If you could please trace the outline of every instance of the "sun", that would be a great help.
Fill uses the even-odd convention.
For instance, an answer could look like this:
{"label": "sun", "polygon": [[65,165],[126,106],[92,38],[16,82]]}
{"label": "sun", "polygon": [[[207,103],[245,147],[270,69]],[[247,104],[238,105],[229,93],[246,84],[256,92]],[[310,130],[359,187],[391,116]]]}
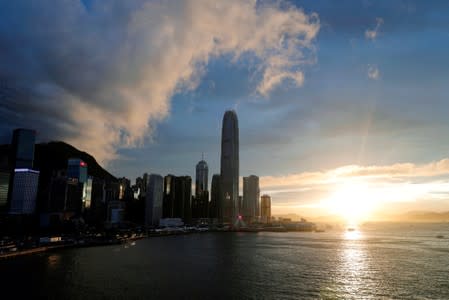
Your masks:
{"label": "sun", "polygon": [[371,217],[375,208],[376,200],[374,195],[377,194],[366,183],[353,181],[349,181],[342,184],[331,194],[329,198],[325,200],[325,205],[332,214],[336,214],[345,219],[348,224],[357,224]]}

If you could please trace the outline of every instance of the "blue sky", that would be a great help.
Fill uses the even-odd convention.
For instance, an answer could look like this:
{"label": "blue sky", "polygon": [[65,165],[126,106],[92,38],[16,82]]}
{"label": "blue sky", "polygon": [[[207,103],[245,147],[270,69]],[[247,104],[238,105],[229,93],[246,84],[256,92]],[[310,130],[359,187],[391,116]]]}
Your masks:
{"label": "blue sky", "polygon": [[[122,149],[119,153],[126,159],[112,162],[112,168],[132,177],[144,171],[167,172],[192,174],[196,161],[205,153],[212,172],[219,172],[219,152],[221,119],[225,109],[234,109],[238,112],[240,129],[242,174],[274,175],[316,169],[320,170],[347,164],[387,164],[397,162],[425,162],[446,157],[449,145],[443,137],[449,126],[446,120],[448,108],[446,81],[449,77],[449,60],[447,56],[449,48],[449,25],[441,3],[434,2],[424,5],[420,1],[376,2],[341,1],[337,4],[333,1],[294,3],[306,11],[318,13],[322,25],[316,39],[316,63],[305,67],[305,84],[299,88],[287,82],[277,87],[267,98],[254,95],[254,83],[245,61],[234,64],[227,58],[217,58],[210,62],[198,88],[192,91],[175,95],[171,100],[172,105],[170,116],[158,125],[153,141],[138,149]],[[384,20],[374,41],[365,38],[365,31],[376,27],[376,17]],[[367,74],[370,65],[377,66],[380,74],[377,80],[370,79]]]}
{"label": "blue sky", "polygon": [[[238,115],[240,130],[240,176],[254,174],[262,177],[283,178],[287,181],[298,174],[317,172],[325,173],[347,165],[357,165],[364,168],[377,168],[407,163],[419,168],[443,161],[449,154],[448,90],[449,74],[449,3],[445,1],[368,1],[285,1],[279,5],[270,1],[230,3],[236,7],[245,3],[239,10],[220,10],[230,14],[218,24],[210,24],[216,12],[207,2],[180,2],[160,1],[148,6],[143,0],[128,5],[116,2],[86,1],[78,4],[52,5],[47,1],[31,6],[25,1],[18,4],[1,4],[0,41],[4,52],[0,77],[7,86],[25,92],[2,98],[0,134],[6,142],[13,127],[38,127],[41,140],[61,139],[68,141],[100,158],[113,174],[134,179],[144,173],[194,175],[194,168],[204,151],[211,175],[219,172],[220,138],[222,116],[227,109],[235,109]],[[298,191],[285,190],[267,179],[262,181],[262,191],[270,191],[279,212],[290,210],[300,213],[310,208],[300,206],[319,202],[331,195],[335,185]],[[302,44],[292,53],[273,45],[245,43],[253,34],[266,35],[267,40],[279,33],[287,40],[293,35],[311,34],[311,39],[299,38]],[[433,197],[437,192],[431,189],[407,202],[408,210],[419,209],[449,210],[449,198]],[[386,180],[410,184],[447,184],[449,172],[437,172],[414,177],[385,173]],[[296,27],[284,33],[273,28],[259,29],[261,24],[292,25],[282,18],[293,15],[308,28]],[[288,75],[265,91],[260,88],[269,69]],[[270,63],[272,57],[289,59],[289,63],[276,70]],[[236,11],[254,21],[241,24]],[[209,28],[213,28],[209,36],[197,37]],[[212,37],[217,46],[203,46]],[[300,72],[304,78],[295,82],[293,75]],[[165,40],[161,33],[170,32],[170,39]],[[81,18],[83,25],[74,29]],[[83,116],[81,122],[74,115]]]}

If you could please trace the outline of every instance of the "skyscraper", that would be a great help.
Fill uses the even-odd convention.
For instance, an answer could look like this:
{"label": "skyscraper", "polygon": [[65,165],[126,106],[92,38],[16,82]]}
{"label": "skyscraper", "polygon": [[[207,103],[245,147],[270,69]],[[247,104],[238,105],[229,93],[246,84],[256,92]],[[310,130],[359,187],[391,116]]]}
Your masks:
{"label": "skyscraper", "polygon": [[3,212],[7,211],[8,207],[8,195],[10,179],[10,173],[9,171],[0,169],[0,213]]}
{"label": "skyscraper", "polygon": [[88,173],[87,164],[82,160],[78,158],[71,158],[68,160],[68,164],[67,175],[68,179],[77,183],[83,183],[87,182],[88,177]]}
{"label": "skyscraper", "polygon": [[220,172],[221,188],[220,203],[222,215],[221,216],[223,222],[232,223],[237,219],[238,211],[239,174],[239,133],[237,116],[235,111],[226,111],[223,118],[222,129],[221,152],[221,174]]}
{"label": "skyscraper", "polygon": [[142,181],[143,179],[142,184],[142,188],[140,194],[143,197],[147,196],[146,195],[146,191],[148,186],[149,178],[148,173],[144,173],[143,176]]}
{"label": "skyscraper", "polygon": [[259,185],[259,178],[254,175],[243,178],[243,215],[246,222],[252,222],[256,221],[258,216],[260,216],[260,211],[259,198],[260,194]]}
{"label": "skyscraper", "polygon": [[173,175],[169,174],[164,177],[163,206],[163,218],[173,218],[175,214],[175,196],[176,198],[175,189],[175,178],[177,178]]}
{"label": "skyscraper", "polygon": [[39,171],[28,169],[23,168],[19,169],[15,169],[14,173],[14,183],[12,187],[12,193],[10,209],[10,214],[32,214],[35,212],[37,191],[38,187]]}
{"label": "skyscraper", "polygon": [[220,211],[220,194],[221,196],[220,187],[220,175],[218,174],[214,174],[212,178],[211,187],[211,200],[209,206],[209,218],[219,218],[221,214]]}
{"label": "skyscraper", "polygon": [[192,213],[191,210],[192,183],[191,176],[177,176],[175,182],[176,200],[177,204],[175,207],[179,208],[176,216],[173,217],[178,217],[182,218],[185,223],[190,222]]}
{"label": "skyscraper", "polygon": [[83,212],[85,207],[87,194],[88,170],[88,166],[84,161],[79,158],[68,158],[67,177],[66,200],[65,206],[65,210],[70,211],[76,214]]}
{"label": "skyscraper", "polygon": [[208,191],[208,166],[206,162],[203,158],[196,166],[195,196],[200,196],[204,191]]}
{"label": "skyscraper", "polygon": [[162,216],[163,200],[163,179],[161,175],[151,174],[148,179],[148,183],[146,196],[145,211],[145,226],[158,226],[160,220]]}
{"label": "skyscraper", "polygon": [[[16,214],[21,209],[12,209],[12,205],[13,197],[15,197],[15,201],[17,201],[17,197],[21,198],[20,193],[17,189],[23,188],[22,184],[34,180],[35,178],[39,178],[39,171],[36,176],[32,171],[34,159],[36,132],[34,130],[18,128],[13,131],[12,146],[12,154],[9,159],[8,170],[10,172],[9,181],[9,187],[7,191],[8,198],[7,203],[2,205],[4,210],[15,211]],[[20,183],[15,184],[15,176],[18,176]],[[23,171],[16,172],[16,169],[21,170],[27,170],[27,172],[21,172]],[[17,202],[13,205],[18,205]],[[35,202],[36,199],[32,200]],[[25,180],[24,178],[29,178]],[[33,174],[35,175],[28,175]]]}
{"label": "skyscraper", "polygon": [[266,223],[270,223],[271,221],[271,197],[268,195],[262,195],[261,198],[261,218],[262,222]]}
{"label": "skyscraper", "polygon": [[208,186],[208,166],[206,162],[203,158],[196,166],[195,194],[192,205],[192,218],[208,218],[208,203],[209,199]]}
{"label": "skyscraper", "polygon": [[191,215],[191,186],[192,180],[190,176],[180,176],[168,175],[164,177],[164,184],[163,207],[163,218],[182,218],[186,222],[190,221]]}

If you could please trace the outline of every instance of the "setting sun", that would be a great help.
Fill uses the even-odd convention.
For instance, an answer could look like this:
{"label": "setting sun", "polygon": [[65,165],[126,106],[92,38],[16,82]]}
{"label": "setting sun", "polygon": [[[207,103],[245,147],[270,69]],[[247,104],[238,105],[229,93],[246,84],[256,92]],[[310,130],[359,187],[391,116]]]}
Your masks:
{"label": "setting sun", "polygon": [[336,189],[336,190],[325,202],[325,204],[328,208],[330,212],[338,215],[344,218],[347,222],[356,224],[361,221],[365,220],[371,216],[374,209],[376,200],[373,192],[369,186],[365,183],[359,182],[346,182]]}

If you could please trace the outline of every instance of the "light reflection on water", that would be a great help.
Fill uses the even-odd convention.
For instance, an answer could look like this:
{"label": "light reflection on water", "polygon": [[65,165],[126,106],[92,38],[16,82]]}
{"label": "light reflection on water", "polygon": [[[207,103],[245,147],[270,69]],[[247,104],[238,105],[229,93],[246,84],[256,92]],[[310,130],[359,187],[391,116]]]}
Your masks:
{"label": "light reflection on water", "polygon": [[[15,298],[33,299],[38,295],[44,295],[54,299],[180,299],[381,299],[449,299],[449,279],[446,272],[449,261],[449,252],[447,239],[436,238],[436,234],[448,236],[449,225],[387,225],[353,227],[354,231],[331,231],[317,234],[296,232],[284,233],[213,233],[145,239],[128,248],[123,245],[100,247],[68,249],[63,251],[0,261],[0,276],[4,281],[5,293],[14,293]],[[18,290],[13,286],[17,281],[29,288]]]}
{"label": "light reflection on water", "polygon": [[61,256],[60,254],[53,254],[49,255],[47,260],[47,264],[50,268],[54,268],[58,266],[60,262]]}
{"label": "light reflection on water", "polygon": [[346,231],[344,234],[344,240],[358,240],[362,238],[363,237],[361,232],[357,230],[352,230],[354,231]]}
{"label": "light reflection on water", "polygon": [[366,254],[360,241],[361,234],[357,231],[346,232],[340,259],[340,265],[338,266],[340,270],[339,275],[342,277],[338,280],[343,283],[344,292],[350,295],[355,295],[360,294],[360,290],[364,288],[364,273],[368,270]]}

